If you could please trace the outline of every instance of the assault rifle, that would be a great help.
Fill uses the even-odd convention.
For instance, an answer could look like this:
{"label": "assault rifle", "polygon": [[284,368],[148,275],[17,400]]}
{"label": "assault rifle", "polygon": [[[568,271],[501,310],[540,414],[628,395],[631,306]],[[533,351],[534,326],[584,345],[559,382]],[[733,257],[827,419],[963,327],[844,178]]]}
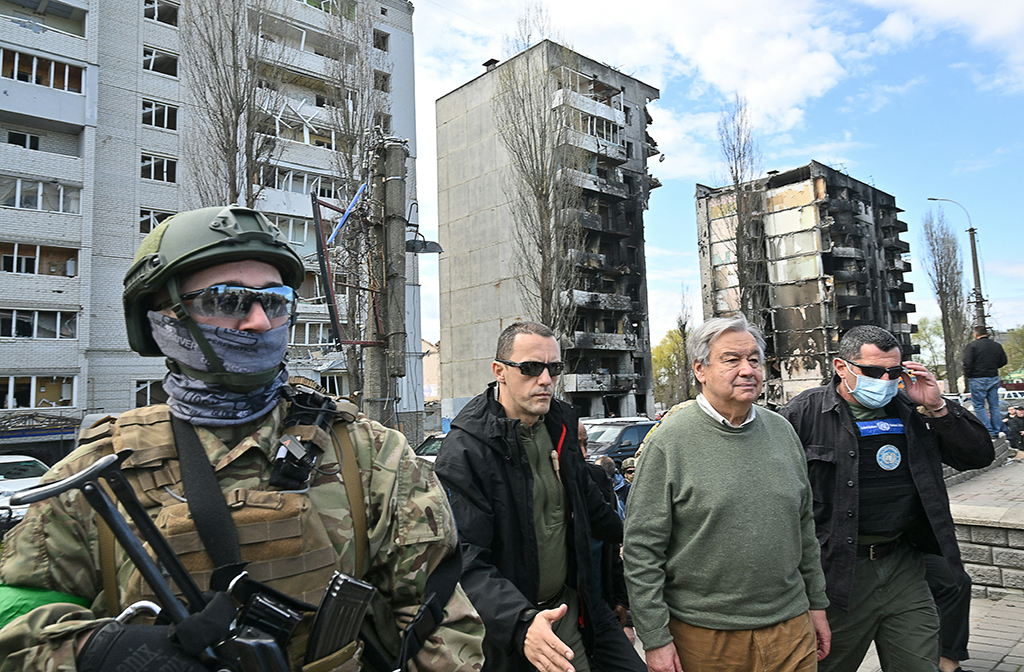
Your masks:
{"label": "assault rifle", "polygon": [[[151,605],[150,610],[167,617],[172,624],[179,624],[192,614],[202,612],[208,601],[138,499],[120,466],[134,451],[124,450],[114,455],[105,456],[83,471],[61,480],[22,491],[12,497],[11,504],[15,506],[33,503],[76,489],[81,490],[86,499],[105,522],[153,591],[161,606]],[[284,647],[303,614],[295,607],[302,604],[250,579],[242,572],[231,581],[228,592],[243,604],[232,623],[229,637],[205,649],[199,656],[211,670],[234,672],[290,672]],[[104,479],[139,531],[139,535],[149,543],[159,562],[153,560],[100,483],[99,478]],[[117,619],[125,621],[148,603],[139,603],[128,607]],[[183,595],[186,605],[179,600],[161,571],[161,566]]]}

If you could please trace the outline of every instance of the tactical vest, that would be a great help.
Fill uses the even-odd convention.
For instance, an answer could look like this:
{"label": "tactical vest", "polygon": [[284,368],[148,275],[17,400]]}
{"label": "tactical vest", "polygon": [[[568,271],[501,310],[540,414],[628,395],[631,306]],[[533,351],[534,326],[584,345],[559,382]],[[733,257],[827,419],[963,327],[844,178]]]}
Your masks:
{"label": "tactical vest", "polygon": [[911,527],[924,512],[912,476],[907,458],[907,440],[902,420],[889,418],[856,422],[859,432],[859,534],[894,538]]}
{"label": "tactical vest", "polygon": [[[288,428],[289,433],[312,439],[324,451],[320,467],[326,474],[314,471],[307,490],[288,492],[264,489],[271,466],[265,452],[251,435],[232,447],[214,468],[238,532],[241,558],[252,578],[304,602],[317,605],[336,568],[355,575],[356,546],[351,516],[333,517],[329,514],[349,510],[346,490],[337,469],[341,456],[324,431],[314,427]],[[113,432],[110,437],[114,453],[129,448],[135,451],[124,463],[122,471],[166,538],[202,591],[208,590],[210,577],[215,567],[200,538],[183,497],[181,474],[168,406],[156,405],[126,411],[101,433]],[[155,600],[155,595],[119,545],[116,560],[120,605],[127,605],[142,599]],[[300,669],[310,617],[299,626],[288,648],[293,669]],[[339,423],[334,430],[348,432],[346,423]],[[274,425],[275,442],[284,428]],[[280,406],[274,413],[284,414]]]}

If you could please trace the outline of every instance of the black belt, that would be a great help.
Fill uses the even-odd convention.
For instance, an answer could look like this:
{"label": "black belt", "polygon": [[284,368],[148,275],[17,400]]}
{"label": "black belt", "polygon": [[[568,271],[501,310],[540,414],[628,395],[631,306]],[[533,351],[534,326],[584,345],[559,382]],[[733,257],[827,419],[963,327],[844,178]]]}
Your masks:
{"label": "black belt", "polygon": [[858,545],[857,550],[857,557],[866,557],[873,561],[883,558],[892,553],[898,546],[901,540],[896,539],[887,542],[867,545]]}

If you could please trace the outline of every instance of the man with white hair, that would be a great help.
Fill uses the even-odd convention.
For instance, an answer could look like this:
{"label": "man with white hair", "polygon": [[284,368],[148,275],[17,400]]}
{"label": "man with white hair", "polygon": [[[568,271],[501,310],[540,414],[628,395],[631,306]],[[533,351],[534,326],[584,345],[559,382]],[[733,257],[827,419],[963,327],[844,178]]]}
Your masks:
{"label": "man with white hair", "polygon": [[698,328],[690,339],[688,355],[702,391],[695,403],[667,416],[647,438],[636,468],[644,475],[634,481],[627,507],[624,552],[627,583],[637,635],[642,639],[650,672],[675,672],[701,669],[739,672],[816,670],[817,660],[828,654],[830,635],[824,612],[828,604],[812,514],[812,502],[801,443],[790,425],[778,415],[754,404],[760,393],[763,377],[763,338],[742,315],[735,318],[713,318]]}

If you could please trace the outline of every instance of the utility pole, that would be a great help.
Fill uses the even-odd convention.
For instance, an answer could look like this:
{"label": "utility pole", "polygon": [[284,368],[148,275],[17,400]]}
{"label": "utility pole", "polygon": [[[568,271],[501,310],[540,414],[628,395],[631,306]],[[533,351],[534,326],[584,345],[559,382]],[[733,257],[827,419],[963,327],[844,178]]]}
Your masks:
{"label": "utility pole", "polygon": [[969,213],[965,206],[954,200],[950,199],[929,197],[927,200],[932,201],[942,201],[954,203],[964,210],[968,220],[969,226],[968,231],[970,238],[971,252],[973,268],[974,282],[974,288],[972,292],[972,301],[975,305],[975,326],[987,329],[985,315],[985,300],[982,293],[980,272],[976,244],[976,230],[973,226]]}
{"label": "utility pole", "polygon": [[393,428],[397,428],[397,383],[394,379],[406,376],[405,275],[405,234],[408,223],[405,216],[407,141],[386,137],[376,151],[372,189],[373,199],[380,204],[380,216],[374,218],[370,228],[370,256],[368,263],[372,292],[370,308],[367,313],[367,339],[381,344],[366,349],[365,370],[365,411],[369,417]]}

